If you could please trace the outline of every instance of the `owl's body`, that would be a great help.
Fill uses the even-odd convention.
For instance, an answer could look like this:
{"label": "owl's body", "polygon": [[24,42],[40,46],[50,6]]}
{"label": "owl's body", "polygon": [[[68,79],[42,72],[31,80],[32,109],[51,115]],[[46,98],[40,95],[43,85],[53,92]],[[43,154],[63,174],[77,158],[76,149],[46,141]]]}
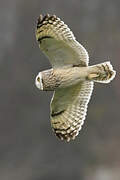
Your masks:
{"label": "owl's body", "polygon": [[[65,68],[57,69],[52,69],[41,72],[40,71],[43,83],[43,90],[48,91],[46,90],[51,91],[51,90],[54,91],[55,89],[68,87],[83,81],[86,79],[87,79],[87,68],[85,67],[80,68],[74,67],[75,68],[71,68],[63,69]],[[82,68],[82,72],[81,70]]]}
{"label": "owl's body", "polygon": [[54,93],[51,104],[51,124],[54,131],[57,136],[62,140],[70,141],[71,139],[75,139],[79,132],[84,122],[87,110],[87,106],[91,96],[93,90],[93,86],[94,82],[109,83],[115,76],[115,72],[112,67],[112,65],[108,62],[103,63],[92,66],[88,66],[89,57],[87,52],[83,46],[77,42],[73,34],[65,23],[55,16],[46,15],[45,17],[40,16],[38,20],[37,26],[36,37],[39,43],[40,48],[49,58],[53,68],[45,71],[40,72],[36,78],[36,86],[41,90],[50,91],[54,91]]}

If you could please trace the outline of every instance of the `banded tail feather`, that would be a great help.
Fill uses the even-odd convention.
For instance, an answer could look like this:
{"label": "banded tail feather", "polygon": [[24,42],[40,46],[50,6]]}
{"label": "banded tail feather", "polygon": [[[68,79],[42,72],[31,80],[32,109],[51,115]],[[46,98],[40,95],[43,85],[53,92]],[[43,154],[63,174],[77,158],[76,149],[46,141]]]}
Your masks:
{"label": "banded tail feather", "polygon": [[114,71],[112,66],[110,62],[108,61],[106,62],[92,66],[90,68],[90,74],[88,75],[88,79],[91,80],[93,80],[95,82],[104,83],[108,83],[112,80],[113,80],[116,74],[116,71]]}

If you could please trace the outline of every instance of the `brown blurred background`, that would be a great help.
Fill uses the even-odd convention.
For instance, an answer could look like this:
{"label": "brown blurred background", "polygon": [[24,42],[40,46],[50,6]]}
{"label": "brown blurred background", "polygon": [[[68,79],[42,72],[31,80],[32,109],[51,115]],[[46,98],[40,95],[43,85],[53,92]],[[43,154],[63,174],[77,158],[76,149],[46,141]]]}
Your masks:
{"label": "brown blurred background", "polygon": [[[120,77],[120,0],[114,0],[43,0],[0,0],[0,180],[52,180],[57,179],[68,180],[120,180]],[[42,70],[50,68],[50,64],[48,60],[40,51],[36,42],[35,33],[36,20],[40,13],[44,14],[48,13],[57,15],[71,28],[79,42],[88,50],[90,57],[90,64],[100,63],[110,59],[117,73],[116,79],[109,84],[96,84],[94,90],[92,98],[89,104],[88,114],[82,130],[76,140],[69,143],[65,143],[58,140],[54,135],[50,127],[49,112],[49,105],[52,93],[41,92],[36,88],[34,83],[37,73]]]}

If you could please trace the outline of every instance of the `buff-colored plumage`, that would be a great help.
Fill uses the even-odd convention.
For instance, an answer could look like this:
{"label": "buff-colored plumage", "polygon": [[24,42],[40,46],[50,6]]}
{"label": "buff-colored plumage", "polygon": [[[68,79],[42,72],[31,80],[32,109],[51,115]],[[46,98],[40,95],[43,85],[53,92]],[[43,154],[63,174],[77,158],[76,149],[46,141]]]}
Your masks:
{"label": "buff-colored plumage", "polygon": [[[71,87],[66,88],[61,90],[62,89],[55,91],[53,98],[53,100],[51,104],[52,111],[51,116],[52,114],[51,123],[53,128],[55,132],[60,139],[65,139],[68,141],[71,139],[75,139],[75,136],[77,136],[84,122],[87,110],[88,103],[90,99],[92,93],[93,87],[93,82],[91,82],[85,81],[85,82],[75,85]],[[55,112],[63,112],[59,115],[55,116]]]}
{"label": "buff-colored plumage", "polygon": [[88,65],[89,57],[88,59],[88,54],[84,47],[79,43],[76,40],[73,34],[70,30],[66,24],[57,17],[56,16],[52,16],[46,15],[42,20],[42,16],[39,17],[38,20],[36,35],[37,40],[40,42],[44,41],[40,46],[40,48],[48,57],[51,63],[53,68],[55,68],[67,65],[76,65],[81,64],[79,65],[84,66]]}
{"label": "buff-colored plumage", "polygon": [[93,81],[98,82],[106,83],[111,81],[115,77],[115,72],[109,62],[106,62],[98,65],[92,66],[88,66],[89,59],[88,54],[84,47],[80,43],[76,41],[75,37],[66,24],[54,15],[52,16],[48,15],[44,16],[40,15],[38,19],[36,33],[36,38],[39,43],[39,47],[45,54],[49,59],[52,65],[53,69],[51,69],[46,71],[40,72],[36,78],[36,85],[39,89],[44,90],[53,90],[54,94],[51,103],[51,125],[56,135],[62,140],[70,141],[71,139],[75,139],[79,132],[84,122],[87,111],[87,107],[93,90]]}

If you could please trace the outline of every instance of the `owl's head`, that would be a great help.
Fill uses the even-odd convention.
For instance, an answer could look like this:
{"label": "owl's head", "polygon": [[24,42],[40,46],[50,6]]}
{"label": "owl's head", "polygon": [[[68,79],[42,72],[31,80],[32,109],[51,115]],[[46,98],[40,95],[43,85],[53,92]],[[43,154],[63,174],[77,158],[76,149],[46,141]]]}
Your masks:
{"label": "owl's head", "polygon": [[41,90],[43,90],[43,86],[42,77],[42,73],[40,71],[36,77],[35,82],[36,87]]}

